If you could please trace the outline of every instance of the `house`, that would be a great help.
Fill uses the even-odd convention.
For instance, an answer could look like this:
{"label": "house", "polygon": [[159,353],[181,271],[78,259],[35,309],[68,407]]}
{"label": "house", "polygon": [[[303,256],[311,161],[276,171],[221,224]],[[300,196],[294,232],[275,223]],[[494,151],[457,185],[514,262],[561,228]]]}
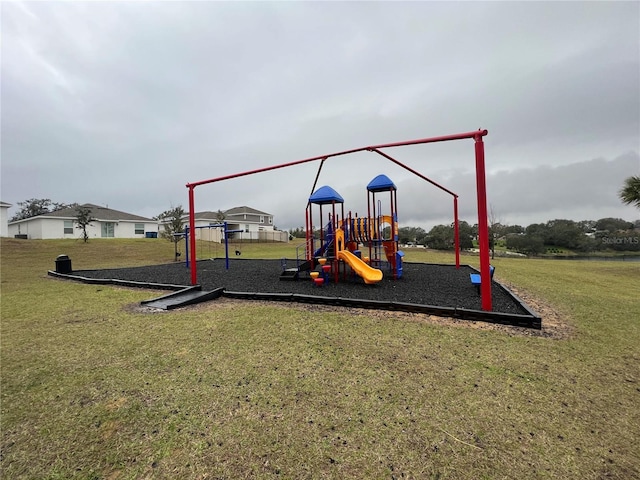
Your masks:
{"label": "house", "polygon": [[[96,219],[87,228],[88,238],[144,238],[148,236],[157,235],[158,229],[157,221],[148,218],[88,203],[80,206],[91,209],[91,216]],[[82,236],[82,232],[75,225],[77,214],[76,207],[71,207],[33,217],[8,223],[8,235],[17,238],[38,239],[53,239],[78,238]]]}
{"label": "house", "polygon": [[[209,211],[195,212],[196,239],[220,242],[224,240],[223,228],[208,227],[226,222],[229,230],[236,231],[230,236],[236,241],[259,241],[264,242],[269,241],[288,242],[288,233],[275,230],[274,226],[273,215],[247,206],[233,207],[223,212],[224,219],[220,219],[220,212]],[[189,217],[187,213],[184,218],[184,225],[188,227]]]}
{"label": "house", "polygon": [[0,237],[8,237],[8,210],[12,205],[6,202],[0,201]]}
{"label": "house", "polygon": [[224,212],[225,218],[229,228],[235,230],[242,230],[242,233],[250,234],[247,236],[251,238],[258,235],[252,235],[261,232],[274,232],[273,221],[273,215],[245,206],[232,208]]}
{"label": "house", "polygon": [[[218,212],[209,211],[195,212],[196,239],[217,242],[221,242],[224,237],[222,230],[222,228],[212,227],[214,225],[220,225],[225,220],[220,220]],[[189,227],[189,216],[187,212],[183,218],[183,220],[185,227]]]}

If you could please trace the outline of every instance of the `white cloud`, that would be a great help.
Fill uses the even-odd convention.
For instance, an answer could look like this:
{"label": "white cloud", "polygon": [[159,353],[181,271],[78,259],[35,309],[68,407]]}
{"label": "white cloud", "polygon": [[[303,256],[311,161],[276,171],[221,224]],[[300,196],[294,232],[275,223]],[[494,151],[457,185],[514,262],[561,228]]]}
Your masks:
{"label": "white cloud", "polygon": [[[640,151],[640,53],[637,3],[461,2],[372,3],[242,2],[16,2],[2,4],[2,200],[15,204],[27,198],[50,198],[56,201],[106,203],[121,210],[151,216],[188,200],[185,183],[370,145],[488,128],[486,156],[490,202],[515,224],[529,218],[621,216],[632,220],[638,213],[620,204],[615,195],[623,175],[638,174],[637,156]],[[450,218],[451,200],[372,152],[327,160],[318,185],[330,184],[346,197],[354,210],[366,209],[366,183],[378,173],[387,173],[399,186],[400,215],[408,222],[428,224]],[[318,165],[314,163],[197,189],[198,206],[213,210],[246,204],[273,213],[278,227],[302,225],[305,205]],[[472,141],[392,149],[388,153],[460,194],[461,216],[475,216],[475,186]]]}

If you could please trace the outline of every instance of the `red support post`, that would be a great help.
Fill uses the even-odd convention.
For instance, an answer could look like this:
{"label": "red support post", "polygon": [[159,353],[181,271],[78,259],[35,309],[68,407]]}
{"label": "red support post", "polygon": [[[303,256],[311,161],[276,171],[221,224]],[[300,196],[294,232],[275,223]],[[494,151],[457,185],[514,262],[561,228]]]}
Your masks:
{"label": "red support post", "polygon": [[190,254],[191,258],[190,261],[191,285],[197,285],[197,272],[196,249],[196,240],[195,236],[196,232],[195,225],[195,210],[194,187],[190,185],[189,190],[189,234]]}
{"label": "red support post", "polygon": [[476,173],[477,195],[478,221],[478,231],[481,283],[481,299],[482,309],[486,311],[492,311],[491,281],[490,270],[488,219],[486,196],[486,181],[484,151],[484,144],[482,138],[482,132],[479,131],[475,138]]}
{"label": "red support post", "polygon": [[455,195],[453,199],[454,203],[454,241],[455,255],[456,269],[460,269],[460,252],[459,229],[458,206],[458,197]]}
{"label": "red support post", "polygon": [[306,260],[313,260],[313,243],[312,220],[311,205],[309,202],[305,211],[305,230],[306,252]]}

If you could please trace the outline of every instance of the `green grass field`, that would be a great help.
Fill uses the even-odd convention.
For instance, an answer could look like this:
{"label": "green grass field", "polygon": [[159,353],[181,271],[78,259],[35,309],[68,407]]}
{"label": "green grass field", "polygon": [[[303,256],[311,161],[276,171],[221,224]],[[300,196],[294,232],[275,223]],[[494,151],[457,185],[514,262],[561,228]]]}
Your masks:
{"label": "green grass field", "polygon": [[[138,307],[140,300],[154,297],[157,292],[82,284],[47,277],[57,255],[69,254],[76,269],[169,263],[173,258],[172,244],[159,240],[24,241],[1,239],[1,341],[0,477],[10,479],[263,478],[573,479],[640,478],[640,263],[496,259],[496,277],[558,311],[573,333],[563,338],[527,335],[517,328],[485,329],[463,322],[442,323],[420,315],[344,310],[310,306],[220,301],[172,312],[148,313]],[[293,255],[294,246],[249,244],[241,246],[244,258],[276,258]],[[453,255],[409,250],[406,261],[453,262]],[[477,257],[463,257],[463,263],[477,264]]]}

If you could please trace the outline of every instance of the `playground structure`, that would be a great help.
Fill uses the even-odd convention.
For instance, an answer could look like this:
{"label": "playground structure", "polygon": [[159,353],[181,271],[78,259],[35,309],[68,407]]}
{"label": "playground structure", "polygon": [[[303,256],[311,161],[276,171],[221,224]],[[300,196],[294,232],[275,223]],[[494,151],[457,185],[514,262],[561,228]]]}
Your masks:
{"label": "playground structure", "polygon": [[[343,198],[330,186],[322,186],[310,196],[306,211],[306,231],[305,266],[315,267],[321,258],[325,260],[321,266],[326,282],[331,276],[334,282],[347,278],[347,266],[367,284],[373,284],[382,280],[385,266],[392,274],[394,279],[399,279],[402,275],[402,258],[405,254],[398,250],[398,234],[396,186],[386,175],[378,175],[367,185],[368,203],[368,217],[353,216],[350,211],[345,215]],[[323,206],[331,206],[331,212],[327,213],[328,221],[320,231],[317,239],[314,235],[313,218],[313,205],[318,205],[320,222],[323,223]],[[376,201],[376,193],[389,192],[389,214],[384,216],[381,200]],[[368,249],[368,255],[363,257],[360,244]],[[340,213],[336,212],[336,207],[340,207]]]}
{"label": "playground structure", "polygon": [[[104,284],[170,290],[174,293],[141,303],[154,308],[170,309],[223,297],[237,299],[273,301],[412,312],[470,320],[476,320],[541,329],[541,318],[507,288],[496,281],[492,293],[491,276],[495,270],[489,263],[488,230],[484,176],[484,152],[482,138],[488,132],[481,130],[462,134],[367,147],[189,184],[190,229],[178,235],[188,237],[190,267],[189,274],[177,263],[118,269],[72,271],[70,262],[56,261],[56,271],[48,271],[49,275],[91,284]],[[312,271],[309,275],[316,284],[324,284],[342,268],[345,276],[349,265],[354,279],[356,274],[369,283],[380,283],[374,288],[365,288],[353,282],[334,283],[325,295],[312,294],[315,288],[310,282],[293,282],[288,289],[278,282],[264,282],[265,278],[272,278],[278,260],[255,260],[234,262],[234,269],[229,269],[227,244],[227,262],[207,262],[207,267],[202,270],[202,283],[197,283],[196,231],[194,227],[195,187],[205,184],[313,161],[321,160],[308,205],[307,224],[311,247],[305,241],[305,263],[321,265],[321,271]],[[402,265],[402,254],[397,248],[397,213],[394,183],[382,174],[367,185],[369,198],[366,218],[344,213],[344,206],[338,193],[327,187],[315,188],[322,166],[327,158],[364,150],[377,153],[451,195],[454,201],[454,222],[456,265],[409,263]],[[457,195],[397,161],[378,149],[467,138],[475,139],[480,255],[480,271],[470,265],[459,265]],[[328,216],[329,222],[318,238],[314,238],[312,205],[331,205],[332,212]],[[389,269],[397,279],[404,274],[412,280],[398,283],[382,278],[382,271],[375,266]],[[382,208],[383,202],[374,196],[390,192],[389,213]],[[357,251],[359,244],[368,249],[368,257]],[[340,205],[340,217],[335,213],[336,205]],[[329,261],[338,261],[338,269],[334,267]],[[320,214],[320,226],[324,220]]]}
{"label": "playground structure", "polygon": [[491,279],[490,272],[488,218],[486,195],[486,183],[484,149],[483,137],[487,135],[489,131],[480,129],[471,132],[392,143],[375,145],[333,153],[258,169],[190,183],[186,185],[189,195],[189,219],[190,233],[189,237],[190,253],[191,285],[198,285],[196,256],[195,217],[195,187],[218,182],[315,161],[321,161],[312,190],[313,193],[324,162],[329,158],[367,151],[378,154],[451,195],[453,199],[454,223],[454,244],[456,260],[456,267],[460,266],[459,251],[458,195],[433,181],[424,175],[405,165],[380,149],[466,139],[473,139],[475,147],[476,187],[478,222],[481,292],[482,310],[492,312]]}

